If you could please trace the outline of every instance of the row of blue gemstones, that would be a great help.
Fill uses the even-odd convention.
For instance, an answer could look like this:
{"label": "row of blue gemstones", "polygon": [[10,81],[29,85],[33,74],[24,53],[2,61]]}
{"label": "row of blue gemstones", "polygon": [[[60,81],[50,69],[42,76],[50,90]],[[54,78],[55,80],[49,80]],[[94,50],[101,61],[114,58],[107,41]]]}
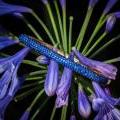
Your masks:
{"label": "row of blue gemstones", "polygon": [[36,52],[45,56],[56,61],[58,63],[68,68],[69,68],[74,71],[87,78],[93,80],[97,82],[104,83],[108,82],[107,81],[107,79],[105,77],[98,75],[97,74],[86,67],[77,63],[76,63],[72,61],[68,58],[66,58],[63,56],[57,53],[43,45],[38,42],[30,37],[24,34],[22,34],[19,36],[19,40],[27,46],[36,51]]}

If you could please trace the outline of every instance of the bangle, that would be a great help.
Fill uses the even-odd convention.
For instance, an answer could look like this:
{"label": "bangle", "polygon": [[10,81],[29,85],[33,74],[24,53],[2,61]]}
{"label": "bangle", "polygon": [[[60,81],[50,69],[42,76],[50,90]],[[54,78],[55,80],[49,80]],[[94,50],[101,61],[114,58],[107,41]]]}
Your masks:
{"label": "bangle", "polygon": [[85,77],[94,81],[101,83],[105,83],[107,82],[107,78],[103,77],[104,76],[99,75],[93,71],[87,68],[87,67],[77,63],[73,61],[68,58],[65,57],[61,55],[49,48],[37,41],[33,38],[24,34],[21,34],[19,37],[20,42],[21,42],[35,51],[39,54],[41,54],[49,58],[50,59],[52,59],[58,63],[70,69],[75,72],[76,72]]}

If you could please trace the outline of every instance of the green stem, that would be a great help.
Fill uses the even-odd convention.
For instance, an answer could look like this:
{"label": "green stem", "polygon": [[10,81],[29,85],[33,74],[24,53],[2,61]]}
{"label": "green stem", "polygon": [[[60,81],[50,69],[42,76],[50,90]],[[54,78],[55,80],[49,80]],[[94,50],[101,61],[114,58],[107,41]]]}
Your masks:
{"label": "green stem", "polygon": [[100,40],[104,40],[103,39],[107,34],[107,32],[105,32],[98,38],[97,42],[96,40],[95,42],[87,52],[86,54],[85,52],[85,56],[89,55],[91,53],[89,52],[93,52],[91,51],[102,41]]}
{"label": "green stem", "polygon": [[[63,13],[63,32],[64,32],[64,46],[65,46],[65,54],[67,54],[68,51],[67,50],[68,47],[67,47],[67,28],[66,28],[67,26],[66,26],[66,6],[62,9],[62,13]],[[66,2],[66,1],[65,1]],[[66,3],[65,4],[66,4]]]}
{"label": "green stem", "polygon": [[46,67],[39,64],[38,62],[29,60],[23,60],[23,63],[26,64],[36,67],[44,69],[46,69]]}
{"label": "green stem", "polygon": [[[60,43],[60,38],[59,37],[57,28],[55,22],[51,9],[50,5],[48,4],[50,3],[46,4],[46,7],[51,21],[52,25],[56,38],[57,42]],[[62,48],[60,44],[59,43],[60,50]]]}
{"label": "green stem", "polygon": [[50,119],[50,120],[54,120],[53,119],[55,115],[56,109],[55,104],[52,111],[52,113]]}
{"label": "green stem", "polygon": [[106,43],[96,51],[89,57],[92,58],[102,51],[111,44],[120,38],[120,35],[116,36],[118,37],[115,37]]}
{"label": "green stem", "polygon": [[33,11],[32,14],[39,23],[43,28],[51,41],[54,46],[55,44],[55,42],[49,30],[42,20],[39,18],[37,14]]}
{"label": "green stem", "polygon": [[32,76],[42,74],[46,74],[47,70],[41,70],[43,71],[40,70],[38,71],[31,72],[26,76]]}
{"label": "green stem", "polygon": [[44,92],[44,89],[42,89],[35,98],[31,104],[28,109],[31,110],[32,108],[36,103],[41,96]]}
{"label": "green stem", "polygon": [[66,120],[67,111],[67,107],[69,106],[65,106],[62,108],[61,119],[62,120]]}
{"label": "green stem", "polygon": [[25,85],[20,89],[26,89],[24,88],[32,87],[36,85],[44,83],[44,80],[40,81],[38,83],[38,81],[34,83]]}
{"label": "green stem", "polygon": [[120,62],[120,57],[116,57],[118,58],[114,58],[109,60],[103,61],[106,63],[112,64],[110,63]]}
{"label": "green stem", "polygon": [[38,86],[34,88],[33,88],[30,90],[21,94],[16,96],[14,99],[16,102],[23,99],[34,92],[40,89]]}
{"label": "green stem", "polygon": [[42,40],[42,38],[35,29],[24,16],[23,19],[23,20],[31,31],[32,31],[37,38],[37,39]]}
{"label": "green stem", "polygon": [[38,77],[27,77],[26,80],[36,80],[40,79],[40,80],[44,78],[44,76],[40,77],[42,76]]}
{"label": "green stem", "polygon": [[103,25],[106,21],[107,19],[108,18],[104,16],[104,13],[100,18],[92,34],[85,47],[82,52],[82,54],[85,54],[87,51],[91,43],[98,32]]}
{"label": "green stem", "polygon": [[92,7],[88,7],[87,13],[83,24],[78,37],[77,40],[75,47],[79,50],[81,46],[82,42],[84,38],[85,33],[90,20],[93,10],[93,8]]}
{"label": "green stem", "polygon": [[70,16],[69,18],[70,22],[69,29],[69,52],[71,52],[72,44],[71,45],[72,41],[72,30],[73,20],[73,16]]}
{"label": "green stem", "polygon": [[65,53],[65,50],[64,37],[63,38],[64,33],[62,23],[60,14],[57,2],[56,1],[56,0],[54,2],[57,15],[58,19],[59,26],[61,35],[62,41],[63,46],[62,46],[64,50]]}
{"label": "green stem", "polygon": [[99,20],[90,38],[82,52],[82,54],[85,54],[87,52],[88,48],[90,45],[95,36],[103,25],[105,23],[106,19],[107,18],[103,19],[103,18],[106,16],[102,15]]}

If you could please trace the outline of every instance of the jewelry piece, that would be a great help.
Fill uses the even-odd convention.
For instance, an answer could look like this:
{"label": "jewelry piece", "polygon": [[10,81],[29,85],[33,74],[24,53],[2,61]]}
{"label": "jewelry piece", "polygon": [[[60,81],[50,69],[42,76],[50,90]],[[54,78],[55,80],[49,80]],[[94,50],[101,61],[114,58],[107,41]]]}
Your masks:
{"label": "jewelry piece", "polygon": [[87,78],[95,81],[101,83],[105,83],[107,82],[107,78],[103,77],[104,76],[99,75],[86,67],[87,66],[82,65],[72,61],[68,58],[67,58],[52,50],[51,46],[48,44],[43,43],[45,42],[39,42],[37,41],[33,38],[24,34],[21,34],[19,37],[19,39],[21,42],[35,51],[39,54],[41,54],[49,58],[50,59],[52,59],[58,63],[70,69],[75,72],[76,72],[83,76]]}

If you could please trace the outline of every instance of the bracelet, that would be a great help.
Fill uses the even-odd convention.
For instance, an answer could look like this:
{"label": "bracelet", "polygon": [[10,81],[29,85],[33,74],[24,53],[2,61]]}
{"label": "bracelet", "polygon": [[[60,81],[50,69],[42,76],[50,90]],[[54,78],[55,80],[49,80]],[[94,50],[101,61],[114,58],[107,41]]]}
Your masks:
{"label": "bracelet", "polygon": [[77,63],[71,60],[70,59],[63,56],[59,54],[51,49],[47,47],[43,44],[42,44],[31,37],[24,34],[21,34],[19,37],[20,42],[21,42],[35,51],[39,54],[41,54],[49,58],[50,59],[52,59],[58,63],[70,69],[75,72],[76,72],[85,77],[94,81],[101,83],[105,83],[107,82],[107,78],[103,77],[104,76],[99,75],[93,71],[87,68],[87,67]]}

